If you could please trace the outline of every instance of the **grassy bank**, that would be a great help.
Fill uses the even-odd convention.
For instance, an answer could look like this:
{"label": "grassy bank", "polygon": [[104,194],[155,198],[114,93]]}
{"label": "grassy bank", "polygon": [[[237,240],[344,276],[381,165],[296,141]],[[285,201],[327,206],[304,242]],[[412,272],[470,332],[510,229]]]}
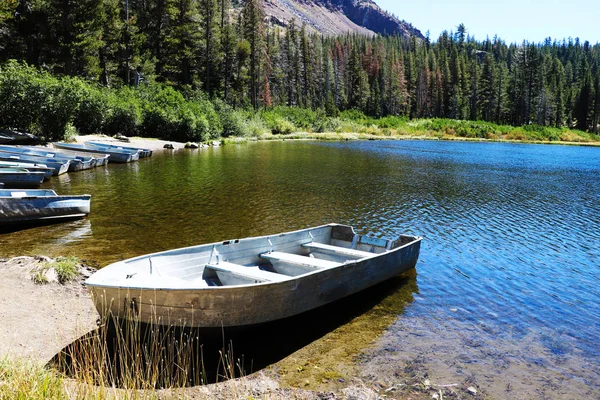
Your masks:
{"label": "grassy bank", "polygon": [[404,117],[390,116],[375,119],[353,109],[328,115],[325,111],[281,106],[256,111],[245,108],[234,108],[219,100],[209,100],[202,91],[186,87],[175,88],[155,82],[133,87],[102,87],[79,78],[59,77],[17,62],[10,62],[0,66],[0,129],[6,128],[35,133],[47,141],[68,139],[71,135],[100,133],[110,135],[138,136],[185,142],[204,142],[219,138],[230,138],[235,141],[245,140],[291,138],[299,139],[307,138],[336,140],[353,139],[402,138],[419,138],[481,140],[501,140],[558,143],[600,143],[600,136],[572,129],[533,125],[517,127],[486,122],[445,119],[424,119],[410,120]]}

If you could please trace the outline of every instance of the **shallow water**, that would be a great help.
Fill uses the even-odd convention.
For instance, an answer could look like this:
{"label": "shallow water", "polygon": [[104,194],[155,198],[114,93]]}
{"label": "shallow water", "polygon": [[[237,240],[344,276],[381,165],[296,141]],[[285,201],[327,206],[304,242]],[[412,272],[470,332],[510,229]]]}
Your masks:
{"label": "shallow water", "polygon": [[[155,155],[140,162],[65,175],[45,184],[61,193],[92,193],[92,212],[89,219],[0,235],[0,255],[47,254],[74,254],[104,265],[119,259],[177,247],[291,230],[329,222],[348,223],[361,233],[390,237],[404,232],[424,236],[417,272],[415,292],[380,341],[380,346],[395,346],[428,326],[428,332],[444,332],[449,345],[457,339],[453,333],[501,354],[504,346],[519,354],[522,364],[555,371],[566,380],[600,381],[600,346],[596,340],[600,335],[600,158],[599,148],[513,144],[418,141],[356,142],[274,142],[237,145],[198,151],[179,151]],[[581,378],[577,370],[585,365],[592,365]],[[377,363],[377,345],[371,363]]]}

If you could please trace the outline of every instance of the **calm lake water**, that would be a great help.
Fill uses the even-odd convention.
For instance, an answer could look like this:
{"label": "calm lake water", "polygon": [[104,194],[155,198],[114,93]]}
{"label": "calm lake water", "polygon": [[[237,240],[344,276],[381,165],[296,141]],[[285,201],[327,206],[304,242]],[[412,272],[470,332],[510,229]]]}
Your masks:
{"label": "calm lake water", "polygon": [[[456,374],[479,373],[476,366],[484,364],[485,354],[461,353],[466,348],[486,350],[495,357],[486,372],[499,378],[489,383],[493,397],[502,397],[497,381],[512,379],[514,388],[520,376],[508,378],[510,368],[519,366],[519,376],[534,368],[540,376],[552,375],[556,382],[545,394],[559,393],[563,385],[581,384],[580,394],[589,396],[600,375],[600,148],[512,144],[419,141],[360,141],[352,142],[274,142],[233,145],[205,150],[167,152],[133,163],[60,176],[45,185],[62,193],[92,193],[92,212],[89,219],[0,235],[0,256],[32,254],[63,255],[71,253],[103,265],[123,258],[201,243],[269,234],[331,222],[351,224],[361,233],[391,237],[404,232],[424,236],[421,255],[407,298],[385,329],[374,334],[381,348],[390,346],[402,354],[402,341],[430,338],[430,349],[443,359],[445,352],[428,333],[448,342],[461,338],[458,344],[447,343],[461,367]],[[376,346],[364,368],[375,368],[380,356]],[[442,368],[431,363],[427,366],[444,379]]]}

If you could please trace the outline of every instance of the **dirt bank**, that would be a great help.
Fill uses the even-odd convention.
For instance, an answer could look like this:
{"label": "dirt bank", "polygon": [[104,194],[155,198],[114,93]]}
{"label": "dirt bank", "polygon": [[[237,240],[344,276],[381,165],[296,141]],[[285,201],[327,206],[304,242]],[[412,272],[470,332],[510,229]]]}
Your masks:
{"label": "dirt bank", "polygon": [[17,257],[9,260],[0,258],[0,322],[0,357],[5,356],[30,358],[44,362],[49,360],[62,348],[80,336],[96,327],[97,313],[82,283],[84,276],[77,280],[63,285],[56,282],[50,282],[42,285],[34,283],[31,277],[31,271],[41,266],[47,259],[40,257]]}

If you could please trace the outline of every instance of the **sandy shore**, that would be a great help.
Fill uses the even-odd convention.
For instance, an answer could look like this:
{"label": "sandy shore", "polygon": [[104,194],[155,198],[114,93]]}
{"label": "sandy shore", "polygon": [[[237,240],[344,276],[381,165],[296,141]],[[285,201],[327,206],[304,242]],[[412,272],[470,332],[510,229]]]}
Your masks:
{"label": "sandy shore", "polygon": [[95,141],[103,143],[142,148],[149,149],[155,151],[161,151],[165,150],[164,146],[169,144],[173,145],[174,149],[185,148],[185,143],[147,138],[133,137],[127,138],[129,141],[124,141],[105,135],[86,135],[84,136],[78,136],[75,138],[78,143],[84,143],[88,141]]}
{"label": "sandy shore", "polygon": [[9,260],[0,260],[0,322],[0,357],[5,356],[29,358],[45,362],[49,360],[64,347],[85,333],[96,328],[97,313],[82,283],[84,276],[78,280],[64,285],[53,282],[42,285],[35,284],[31,278],[31,271],[45,263],[45,258],[17,257]]}

